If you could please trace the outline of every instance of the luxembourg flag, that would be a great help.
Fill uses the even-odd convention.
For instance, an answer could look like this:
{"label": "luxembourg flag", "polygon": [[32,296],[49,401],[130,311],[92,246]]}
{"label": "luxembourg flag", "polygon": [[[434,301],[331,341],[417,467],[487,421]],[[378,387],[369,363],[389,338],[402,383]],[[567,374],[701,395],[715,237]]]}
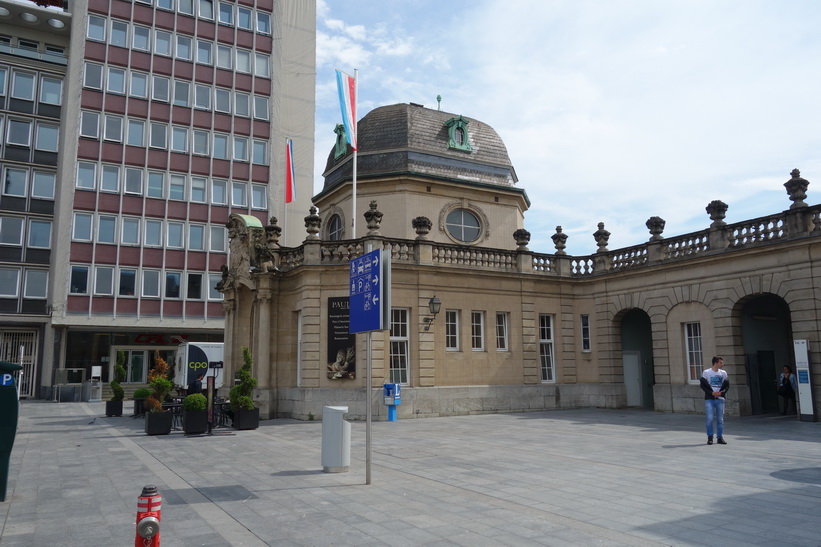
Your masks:
{"label": "luxembourg flag", "polygon": [[285,202],[288,203],[292,202],[296,198],[295,176],[293,158],[293,144],[292,139],[286,139],[286,193]]}
{"label": "luxembourg flag", "polygon": [[356,79],[336,68],[336,73],[339,98],[343,122],[348,141],[354,150],[357,150],[356,101]]}

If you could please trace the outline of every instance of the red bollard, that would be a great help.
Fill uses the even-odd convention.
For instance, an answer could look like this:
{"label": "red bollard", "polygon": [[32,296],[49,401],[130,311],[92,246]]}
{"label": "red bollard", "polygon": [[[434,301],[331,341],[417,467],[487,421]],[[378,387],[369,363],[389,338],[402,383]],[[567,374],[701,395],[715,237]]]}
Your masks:
{"label": "red bollard", "polygon": [[136,526],[135,547],[160,547],[160,531],[161,505],[162,497],[159,493],[157,487],[152,485],[144,486],[141,494],[138,498],[136,522]]}

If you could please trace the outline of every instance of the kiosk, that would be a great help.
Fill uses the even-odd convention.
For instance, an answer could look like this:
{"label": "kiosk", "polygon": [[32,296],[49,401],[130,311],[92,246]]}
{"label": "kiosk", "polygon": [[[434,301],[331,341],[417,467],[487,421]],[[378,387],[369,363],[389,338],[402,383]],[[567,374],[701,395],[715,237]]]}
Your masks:
{"label": "kiosk", "polygon": [[14,374],[24,368],[20,365],[0,360],[0,502],[5,501],[6,497],[7,483],[9,472],[10,456],[16,433],[19,410],[18,394]]}

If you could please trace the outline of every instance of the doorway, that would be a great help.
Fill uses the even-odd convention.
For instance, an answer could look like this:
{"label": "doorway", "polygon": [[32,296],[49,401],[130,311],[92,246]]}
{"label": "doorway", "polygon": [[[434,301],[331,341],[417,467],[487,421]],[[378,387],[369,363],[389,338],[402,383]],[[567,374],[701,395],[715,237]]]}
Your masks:
{"label": "doorway", "polygon": [[641,377],[641,356],[640,352],[632,351],[625,351],[623,355],[624,378],[627,400],[627,407],[633,407],[642,406],[642,398],[641,387],[643,383]]}

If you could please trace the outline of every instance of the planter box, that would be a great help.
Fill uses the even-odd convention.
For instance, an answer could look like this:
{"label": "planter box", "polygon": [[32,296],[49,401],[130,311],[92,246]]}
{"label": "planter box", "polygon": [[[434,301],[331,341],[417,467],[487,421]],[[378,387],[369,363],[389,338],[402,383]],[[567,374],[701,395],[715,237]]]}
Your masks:
{"label": "planter box", "polygon": [[110,400],[106,402],[106,416],[110,417],[113,416],[122,416],[123,402],[122,400],[116,401]]}
{"label": "planter box", "polygon": [[134,405],[133,416],[139,416],[145,414],[144,404],[145,398],[133,398]]}
{"label": "planter box", "polygon": [[145,433],[149,435],[165,435],[169,434],[172,428],[173,413],[169,411],[163,412],[145,412]]}
{"label": "planter box", "polygon": [[197,410],[193,411],[183,410],[183,430],[185,434],[200,434],[206,432],[208,428],[207,417],[207,411],[203,410]]}
{"label": "planter box", "polygon": [[234,412],[233,423],[235,429],[242,430],[249,430],[258,428],[259,424],[259,408],[255,408],[251,410],[241,409]]}

